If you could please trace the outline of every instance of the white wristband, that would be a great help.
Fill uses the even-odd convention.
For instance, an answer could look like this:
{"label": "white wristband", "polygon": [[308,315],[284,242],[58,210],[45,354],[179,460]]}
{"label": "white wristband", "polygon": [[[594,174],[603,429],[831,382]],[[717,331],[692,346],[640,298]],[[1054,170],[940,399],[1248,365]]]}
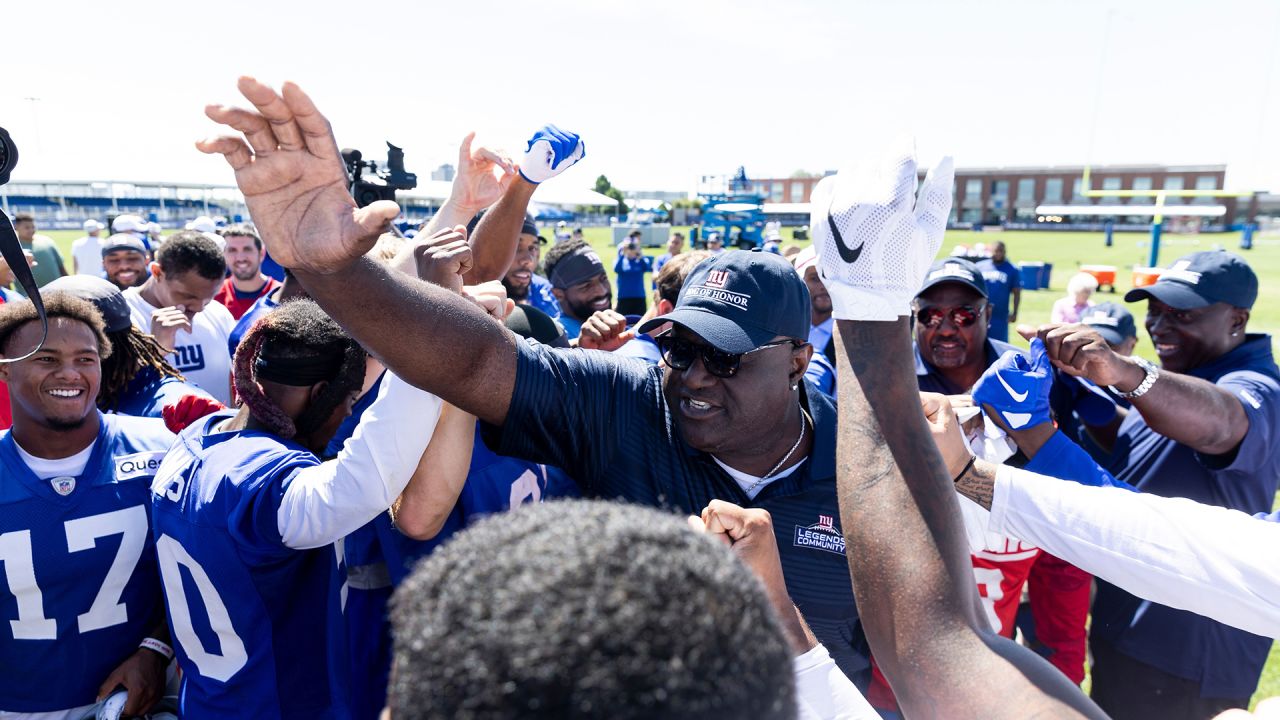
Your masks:
{"label": "white wristband", "polygon": [[148,637],[142,640],[138,647],[151,650],[161,655],[167,660],[172,660],[174,656],[174,652],[171,646],[157,639]]}

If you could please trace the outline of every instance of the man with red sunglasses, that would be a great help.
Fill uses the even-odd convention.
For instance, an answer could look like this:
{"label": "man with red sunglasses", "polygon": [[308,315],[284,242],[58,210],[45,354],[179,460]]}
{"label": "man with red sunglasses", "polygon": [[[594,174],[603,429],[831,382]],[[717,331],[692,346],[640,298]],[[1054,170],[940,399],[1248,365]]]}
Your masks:
{"label": "man with red sunglasses", "polygon": [[[1012,637],[1024,585],[1030,585],[1036,638],[1050,661],[1078,685],[1083,680],[1090,575],[1017,539],[994,536],[985,537],[986,546],[972,548],[971,561],[985,618],[995,632]],[[920,390],[948,395],[967,395],[987,369],[1007,351],[1022,352],[1013,346],[988,336],[988,326],[993,310],[983,272],[976,264],[962,258],[946,257],[931,265],[913,302],[916,376]],[[897,710],[897,702],[883,677],[878,672],[867,694],[873,705],[882,710]],[[1070,413],[1070,409],[1059,403],[1054,410]]]}
{"label": "man with red sunglasses", "polygon": [[988,338],[987,329],[992,309],[988,301],[988,292],[982,272],[973,262],[959,258],[944,258],[934,263],[926,274],[924,284],[914,299],[916,364],[917,379],[921,390],[951,395],[968,393],[989,365],[1006,351],[1017,349],[1007,343]]}

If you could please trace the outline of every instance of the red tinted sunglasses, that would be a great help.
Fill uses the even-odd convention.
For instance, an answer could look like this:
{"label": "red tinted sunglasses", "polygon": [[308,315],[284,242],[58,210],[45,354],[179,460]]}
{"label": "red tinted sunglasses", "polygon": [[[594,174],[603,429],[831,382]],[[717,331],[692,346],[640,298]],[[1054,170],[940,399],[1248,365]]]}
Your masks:
{"label": "red tinted sunglasses", "polygon": [[940,327],[944,318],[949,318],[952,324],[958,328],[973,326],[980,318],[984,306],[975,307],[966,305],[947,308],[930,306],[922,307],[916,310],[916,316],[917,322],[930,328]]}

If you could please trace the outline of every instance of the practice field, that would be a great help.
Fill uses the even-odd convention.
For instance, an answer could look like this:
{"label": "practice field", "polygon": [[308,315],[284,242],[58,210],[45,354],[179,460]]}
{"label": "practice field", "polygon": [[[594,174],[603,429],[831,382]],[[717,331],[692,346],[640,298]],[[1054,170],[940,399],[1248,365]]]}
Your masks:
{"label": "practice field", "polygon": [[[1131,266],[1146,266],[1149,237],[1147,233],[1115,233],[1113,247],[1105,247],[1103,233],[1031,231],[985,232],[947,231],[941,253],[948,254],[955,245],[991,244],[999,240],[1006,242],[1010,261],[1014,263],[1036,261],[1052,263],[1051,289],[1023,292],[1019,323],[1047,323],[1053,303],[1065,294],[1066,281],[1085,264],[1113,265],[1118,268],[1116,293],[1102,292],[1093,295],[1096,302],[1123,302],[1123,294],[1131,288]],[[1239,251],[1240,233],[1165,235],[1162,239],[1161,264],[1167,266],[1182,255],[1201,250],[1224,248],[1242,255],[1259,276],[1260,292],[1249,322],[1249,332],[1280,333],[1280,238],[1256,238],[1254,250]],[[612,278],[612,260],[616,255],[610,228],[585,228],[586,238],[605,260]],[[1154,360],[1154,349],[1141,326],[1146,303],[1139,302],[1131,306],[1139,325],[1138,354]],[[661,255],[666,249],[649,248],[646,254]],[[809,245],[788,240],[784,244]],[[784,230],[784,238],[790,237],[790,231]],[[1015,342],[1026,344],[1021,339],[1014,337]]]}
{"label": "practice field", "polygon": [[[1102,233],[1081,232],[1023,231],[993,232],[947,231],[942,251],[946,255],[958,244],[1006,242],[1011,262],[1041,261],[1053,264],[1050,290],[1023,291],[1019,323],[1047,323],[1053,302],[1064,295],[1067,281],[1083,264],[1101,264],[1118,266],[1116,293],[1095,293],[1094,300],[1122,302],[1123,293],[1131,288],[1131,266],[1146,266],[1149,237],[1147,233],[1115,233],[1113,247],[1105,247]],[[1255,248],[1248,251],[1239,251],[1240,233],[1165,235],[1162,240],[1161,264],[1166,266],[1182,255],[1201,250],[1224,248],[1242,255],[1259,276],[1259,296],[1251,315],[1249,331],[1280,334],[1280,238],[1255,237]],[[1280,643],[1273,648],[1253,700],[1280,695]],[[616,251],[610,228],[584,228],[586,238],[604,260],[611,278]],[[1139,302],[1130,307],[1139,323],[1138,354],[1154,360],[1154,350],[1141,324],[1146,304]],[[83,233],[76,231],[51,231],[44,233],[56,241],[62,251],[67,267],[71,267],[70,244]],[[664,248],[649,248],[645,253],[656,256],[665,252]],[[545,228],[542,234],[550,240],[554,233],[553,228]],[[1026,344],[1011,331],[1011,340]],[[784,238],[790,238],[790,230],[784,230]],[[809,244],[787,240],[786,244]]]}
{"label": "practice field", "polygon": [[[1131,266],[1146,264],[1149,236],[1144,233],[1115,233],[1113,247],[1105,248],[1102,233],[1030,231],[987,232],[947,231],[942,251],[946,255],[958,244],[1006,242],[1011,262],[1041,261],[1053,264],[1050,290],[1023,291],[1019,323],[1047,323],[1053,303],[1064,295],[1067,282],[1083,263],[1113,265],[1118,268],[1116,293],[1095,292],[1094,301],[1122,301],[1123,294],[1131,287]],[[1161,263],[1166,266],[1181,255],[1201,250],[1224,248],[1242,254],[1259,276],[1260,292],[1248,325],[1251,332],[1280,333],[1280,238],[1257,238],[1253,251],[1239,251],[1240,233],[1165,235],[1162,242]],[[586,238],[603,258],[611,279],[616,249],[612,243],[611,228],[590,226],[584,230]],[[50,231],[43,233],[54,239],[62,251],[67,267],[71,267],[70,244],[84,233],[77,231]],[[1138,353],[1154,360],[1154,351],[1144,330],[1139,327]],[[1136,303],[1131,307],[1140,325],[1146,303]],[[656,256],[665,253],[664,248],[647,248],[645,253]],[[541,234],[551,240],[553,229],[546,227]],[[809,243],[787,240],[785,244],[807,245]]]}

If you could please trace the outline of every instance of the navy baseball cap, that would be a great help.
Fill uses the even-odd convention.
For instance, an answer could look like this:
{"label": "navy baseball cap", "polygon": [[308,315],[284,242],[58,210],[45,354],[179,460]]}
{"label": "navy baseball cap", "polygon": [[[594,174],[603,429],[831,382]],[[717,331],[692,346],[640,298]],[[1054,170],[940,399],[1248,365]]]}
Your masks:
{"label": "navy baseball cap", "polygon": [[1155,299],[1174,308],[1182,310],[1201,308],[1220,302],[1236,307],[1250,309],[1257,298],[1258,278],[1242,257],[1225,251],[1200,251],[1180,258],[1161,274],[1157,282],[1152,285],[1131,290],[1124,297],[1125,302],[1134,302],[1143,299]]}
{"label": "navy baseball cap", "polygon": [[[535,236],[538,240],[540,244],[547,245],[547,240],[539,235],[537,226],[534,221],[530,216],[526,215],[523,220],[522,227],[520,233]],[[472,234],[479,222],[483,217],[486,211],[482,210],[467,223],[466,228],[468,236]]]}
{"label": "navy baseball cap", "polygon": [[69,275],[53,280],[40,289],[49,292],[61,291],[93,303],[103,318],[106,332],[117,332],[128,329],[132,325],[129,306],[121,290],[111,283],[103,279],[87,275]]}
{"label": "navy baseball cap", "polygon": [[981,270],[971,261],[956,257],[947,257],[935,261],[926,273],[923,285],[916,295],[918,297],[934,286],[944,283],[958,283],[969,287],[977,292],[984,298],[988,297],[987,287]]}
{"label": "navy baseball cap", "polygon": [[101,253],[104,257],[112,252],[126,250],[135,252],[146,255],[147,249],[140,239],[133,235],[126,233],[117,233],[108,237],[101,247]]}
{"label": "navy baseball cap", "polygon": [[807,287],[788,261],[777,255],[755,251],[731,250],[702,261],[689,274],[679,294],[675,308],[671,313],[651,319],[638,327],[637,332],[647,332],[667,322],[676,323],[695,333],[716,348],[728,353],[744,353],[768,343],[780,336],[805,341],[810,329],[810,300]]}
{"label": "navy baseball cap", "polygon": [[1137,336],[1135,318],[1125,307],[1117,303],[1105,302],[1089,308],[1081,316],[1081,322],[1095,329],[1109,344],[1118,345],[1126,340]]}

